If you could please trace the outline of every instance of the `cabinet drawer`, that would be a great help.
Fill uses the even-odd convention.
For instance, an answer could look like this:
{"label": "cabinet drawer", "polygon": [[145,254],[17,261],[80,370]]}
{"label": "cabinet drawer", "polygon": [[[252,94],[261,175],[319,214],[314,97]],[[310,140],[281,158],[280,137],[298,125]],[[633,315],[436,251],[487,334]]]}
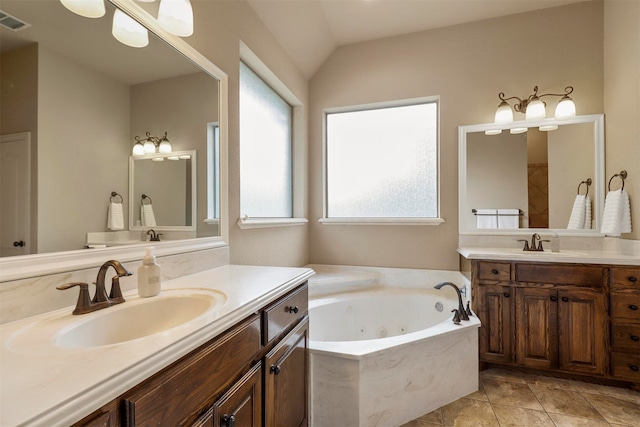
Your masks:
{"label": "cabinet drawer", "polygon": [[260,317],[254,315],[220,337],[213,340],[208,344],[184,357],[159,374],[144,382],[123,399],[123,406],[125,414],[125,425],[190,425],[197,419],[202,408],[213,404],[214,399],[239,378],[241,373],[254,361],[260,351]]}
{"label": "cabinet drawer", "polygon": [[308,286],[306,282],[305,284],[295,290],[264,310],[263,313],[263,345],[266,345],[272,340],[290,329],[307,314],[308,308]]}
{"label": "cabinet drawer", "polygon": [[611,292],[611,317],[618,319],[622,319],[636,321],[640,322],[640,293]]}
{"label": "cabinet drawer", "polygon": [[515,265],[515,280],[519,282],[538,283],[544,283],[558,285],[567,285],[591,287],[603,287],[603,268],[595,266],[585,266],[566,264],[533,264],[519,263]]}
{"label": "cabinet drawer", "polygon": [[617,349],[624,350],[630,350],[640,354],[640,324],[611,323],[611,332],[612,346]]}
{"label": "cabinet drawer", "polygon": [[622,289],[633,289],[640,290],[640,268],[620,268],[616,267],[611,269],[611,290]]}
{"label": "cabinet drawer", "polygon": [[625,379],[636,382],[640,382],[640,355],[618,352],[611,352],[611,360],[612,376]]}
{"label": "cabinet drawer", "polygon": [[489,262],[478,262],[478,275],[480,280],[490,280],[506,282],[510,281],[511,271],[511,263]]}

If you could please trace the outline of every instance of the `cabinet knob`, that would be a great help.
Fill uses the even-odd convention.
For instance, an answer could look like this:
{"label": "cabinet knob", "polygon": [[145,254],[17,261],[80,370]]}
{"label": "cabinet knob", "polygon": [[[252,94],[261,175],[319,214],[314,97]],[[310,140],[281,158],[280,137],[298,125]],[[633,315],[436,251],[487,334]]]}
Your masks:
{"label": "cabinet knob", "polygon": [[492,269],[491,273],[495,275],[499,274],[499,271],[495,269]]}
{"label": "cabinet knob", "polygon": [[629,309],[636,311],[638,310],[638,306],[637,306],[633,304],[631,304],[630,306],[629,304]]}
{"label": "cabinet knob", "polygon": [[511,295],[507,292],[503,293],[503,295],[505,298],[509,298],[510,296]]}
{"label": "cabinet knob", "polygon": [[234,427],[235,425],[235,418],[233,415],[229,416],[228,415],[224,415],[221,420],[221,424],[224,426],[229,427]]}
{"label": "cabinet knob", "polygon": [[559,299],[555,296],[551,296],[550,299],[551,301],[555,302]]}
{"label": "cabinet knob", "polygon": [[21,240],[19,241],[14,241],[13,244],[14,247],[23,247],[25,246],[25,242]]}
{"label": "cabinet knob", "polygon": [[288,308],[288,312],[290,313],[297,314],[299,312],[299,308],[296,306],[289,306]]}
{"label": "cabinet knob", "polygon": [[633,283],[637,282],[638,278],[637,280],[637,277],[633,276],[629,276],[628,279],[631,282],[635,282]]}
{"label": "cabinet knob", "polygon": [[277,365],[272,365],[270,369],[270,372],[278,376],[281,371],[280,367]]}
{"label": "cabinet knob", "polygon": [[640,337],[639,337],[635,335],[632,335],[630,336],[631,340],[638,342],[639,340],[640,342]]}
{"label": "cabinet knob", "polygon": [[563,297],[561,298],[563,302],[568,302],[569,300],[569,298],[565,297]]}
{"label": "cabinet knob", "polygon": [[637,372],[640,370],[640,368],[638,366],[634,365],[629,365],[629,367],[632,371]]}

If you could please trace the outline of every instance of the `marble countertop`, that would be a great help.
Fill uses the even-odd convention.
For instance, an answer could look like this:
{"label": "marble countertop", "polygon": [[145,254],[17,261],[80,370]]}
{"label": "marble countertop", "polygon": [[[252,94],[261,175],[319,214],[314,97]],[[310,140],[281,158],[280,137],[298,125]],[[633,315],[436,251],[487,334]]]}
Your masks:
{"label": "marble countertop", "polygon": [[[81,317],[87,319],[108,309],[80,316],[71,316],[71,307],[0,325],[0,409],[0,426],[25,425],[68,425],[91,413],[199,346],[205,343],[295,287],[314,274],[312,269],[304,268],[265,267],[228,265],[164,282],[162,288],[165,293],[193,290],[214,290],[227,296],[223,305],[184,324],[154,335],[116,344],[83,349],[58,347],[45,335],[38,341],[38,323],[43,322],[72,322]],[[20,344],[21,336],[25,330],[36,337],[37,345]],[[137,291],[125,293],[125,298],[132,301],[138,298]]]}
{"label": "marble countertop", "polygon": [[459,247],[457,251],[459,254],[468,259],[491,260],[519,261],[569,263],[577,263],[640,266],[640,256],[599,250],[561,249],[560,252],[553,252],[545,250],[544,252],[529,252],[516,248],[494,248],[472,247]]}

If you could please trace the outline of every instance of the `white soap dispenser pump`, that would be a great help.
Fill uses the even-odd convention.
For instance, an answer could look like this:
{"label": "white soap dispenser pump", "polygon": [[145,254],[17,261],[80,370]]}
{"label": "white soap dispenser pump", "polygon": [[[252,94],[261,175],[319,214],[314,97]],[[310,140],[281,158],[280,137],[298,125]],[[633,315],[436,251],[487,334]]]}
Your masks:
{"label": "white soap dispenser pump", "polygon": [[140,297],[150,297],[158,295],[161,289],[160,272],[160,267],[156,262],[156,258],[152,251],[156,248],[152,246],[146,248],[146,254],[143,258],[143,264],[138,269],[138,293]]}

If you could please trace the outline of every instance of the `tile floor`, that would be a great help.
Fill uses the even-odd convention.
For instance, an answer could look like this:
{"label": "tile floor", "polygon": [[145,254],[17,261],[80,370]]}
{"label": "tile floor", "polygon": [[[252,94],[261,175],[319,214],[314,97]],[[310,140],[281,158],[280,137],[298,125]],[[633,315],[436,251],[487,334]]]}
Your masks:
{"label": "tile floor", "polygon": [[406,424],[401,427],[422,427],[445,426],[473,427],[488,426],[505,427],[509,426],[520,427],[538,426],[561,427],[636,427],[640,426],[640,393],[625,389],[539,376],[529,375],[495,368],[486,370],[480,373],[480,390]]}

